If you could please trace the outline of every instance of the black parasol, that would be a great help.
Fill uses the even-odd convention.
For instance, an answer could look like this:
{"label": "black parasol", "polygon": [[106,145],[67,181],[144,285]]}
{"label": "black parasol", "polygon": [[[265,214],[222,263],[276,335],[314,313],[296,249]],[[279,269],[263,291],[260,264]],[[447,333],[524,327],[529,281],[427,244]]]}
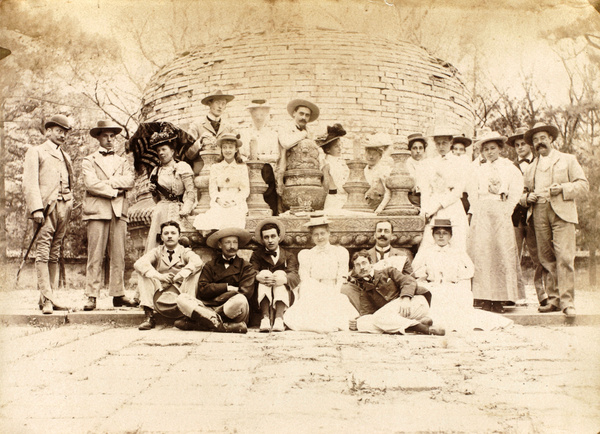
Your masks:
{"label": "black parasol", "polygon": [[196,139],[191,135],[182,129],[169,122],[147,122],[139,125],[137,130],[129,141],[128,148],[128,152],[132,152],[134,157],[134,167],[139,173],[145,165],[149,174],[155,166],[160,165],[160,160],[156,151],[151,142],[152,136],[155,135],[155,140],[158,135],[173,138],[168,141],[174,141],[175,159],[191,163],[191,160],[185,158],[186,151],[192,146]]}

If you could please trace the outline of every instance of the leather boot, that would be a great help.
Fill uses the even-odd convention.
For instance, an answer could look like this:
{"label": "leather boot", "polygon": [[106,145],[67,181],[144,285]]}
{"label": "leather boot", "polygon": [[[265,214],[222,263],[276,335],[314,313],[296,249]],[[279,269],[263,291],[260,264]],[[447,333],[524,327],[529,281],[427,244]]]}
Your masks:
{"label": "leather boot", "polygon": [[226,333],[233,333],[246,334],[247,332],[247,327],[246,323],[242,322],[238,323],[223,323],[223,329],[222,331]]}
{"label": "leather boot", "polygon": [[88,297],[88,300],[84,306],[84,311],[91,311],[95,309],[96,307],[96,297]]}
{"label": "leather boot", "polygon": [[191,318],[198,326],[201,330],[214,331],[222,332],[225,331],[221,317],[213,310],[209,308],[202,306],[197,306],[192,313]]}
{"label": "leather boot", "polygon": [[124,296],[115,296],[117,297],[113,297],[113,306],[116,307],[138,307],[139,303],[134,300],[128,298]]}
{"label": "leather boot", "polygon": [[153,309],[145,306],[144,308],[145,314],[145,320],[139,325],[138,329],[143,331],[148,330],[150,330],[154,328],[156,324],[154,316],[154,312]]}

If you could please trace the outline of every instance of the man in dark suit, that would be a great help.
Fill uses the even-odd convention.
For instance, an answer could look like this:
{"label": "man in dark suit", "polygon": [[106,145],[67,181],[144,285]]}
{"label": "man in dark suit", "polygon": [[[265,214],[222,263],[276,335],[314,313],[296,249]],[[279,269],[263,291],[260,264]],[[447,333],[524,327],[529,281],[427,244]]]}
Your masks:
{"label": "man in dark suit", "polygon": [[360,301],[359,312],[360,316],[356,321],[356,329],[361,332],[374,333],[404,334],[410,332],[423,334],[444,335],[446,331],[440,327],[433,327],[432,319],[428,317],[431,295],[428,290],[417,285],[415,278],[392,267],[388,267],[381,270],[375,270],[371,262],[371,257],[367,251],[363,250],[354,254],[352,258],[353,268],[350,280],[360,288]]}
{"label": "man in dark suit", "polygon": [[206,242],[207,246],[218,249],[217,256],[205,265],[199,279],[196,298],[189,294],[182,294],[178,296],[177,303],[179,310],[192,321],[175,322],[177,327],[183,329],[201,329],[222,332],[246,333],[249,316],[249,301],[254,291],[256,272],[249,263],[237,255],[239,248],[243,247],[250,241],[251,236],[247,231],[237,228],[224,228],[210,235]]}
{"label": "man in dark suit", "polygon": [[575,227],[578,222],[576,198],[583,196],[589,189],[589,183],[575,156],[560,152],[553,147],[559,131],[555,126],[538,123],[524,134],[525,141],[534,147],[539,157],[525,171],[525,192],[520,203],[531,205],[527,215],[533,219],[540,262],[550,275],[546,285],[546,291],[548,295],[548,304],[537,309],[543,313],[561,310],[567,317],[572,318],[576,315],[574,304],[574,263],[576,251],[576,236]]}
{"label": "man in dark suit", "polygon": [[[527,215],[528,207],[517,204],[512,215],[512,219],[515,232],[519,262],[521,261],[523,249],[523,245],[525,241],[534,269],[534,284],[538,300],[540,306],[545,306],[548,300],[544,287],[544,282],[548,275],[547,271],[542,267],[538,257],[534,226],[532,220],[527,221]],[[510,136],[506,143],[515,148],[517,158],[514,162],[515,166],[524,174],[530,164],[533,164],[535,159],[531,146],[524,140],[523,136],[527,132],[527,128],[517,128],[514,135]]]}
{"label": "man in dark suit", "polygon": [[65,309],[57,302],[54,290],[58,288],[60,252],[73,206],[73,171],[70,158],[61,148],[71,127],[69,120],[65,115],[54,115],[45,124],[46,141],[38,146],[30,147],[25,156],[23,171],[23,189],[29,217],[33,219],[35,225],[41,225],[37,238],[35,267],[37,276],[37,286],[40,293],[39,305],[44,314],[52,314],[54,309]]}
{"label": "man in dark suit", "polygon": [[[293,304],[293,289],[299,284],[298,263],[296,256],[280,247],[280,242],[285,236],[285,227],[279,219],[269,218],[258,223],[255,232],[255,239],[263,246],[253,252],[249,261],[257,273],[256,301],[260,309],[262,316],[260,327],[260,332],[267,332],[271,330],[275,332],[282,332],[285,328],[283,318],[285,310]],[[271,328],[271,319],[274,315],[274,320]]]}
{"label": "man in dark suit", "polygon": [[113,121],[101,121],[90,131],[90,135],[99,141],[99,149],[83,159],[82,168],[85,190],[82,219],[87,222],[88,255],[87,260],[85,293],[88,298],[83,310],[89,311],[96,308],[96,300],[99,296],[103,278],[103,260],[108,246],[110,262],[109,295],[113,297],[113,306],[137,307],[137,303],[125,297],[124,283],[125,246],[128,218],[128,205],[127,192],[134,187],[134,177],[132,165],[123,157],[115,153],[116,136],[123,129]]}

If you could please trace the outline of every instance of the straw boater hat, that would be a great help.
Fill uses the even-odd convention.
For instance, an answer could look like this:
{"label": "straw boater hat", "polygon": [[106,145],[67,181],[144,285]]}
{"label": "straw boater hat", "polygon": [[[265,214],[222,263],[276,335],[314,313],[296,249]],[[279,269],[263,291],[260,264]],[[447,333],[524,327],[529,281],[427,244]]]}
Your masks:
{"label": "straw boater hat", "polygon": [[337,123],[332,126],[327,126],[327,134],[316,139],[316,144],[321,147],[322,147],[341,137],[346,135],[346,132],[341,124]]}
{"label": "straw boater hat", "polygon": [[538,132],[544,131],[551,135],[554,142],[558,136],[558,130],[555,126],[551,125],[547,125],[541,122],[537,122],[533,128],[524,133],[523,139],[530,145],[533,145],[532,139],[534,134]]}
{"label": "straw boater hat", "polygon": [[238,134],[226,133],[217,139],[217,143],[216,141],[217,146],[221,146],[224,142],[228,141],[232,141],[236,143],[236,147],[239,148],[242,146],[242,142],[240,139],[240,135]]}
{"label": "straw boater hat", "polygon": [[366,137],[366,142],[363,146],[367,149],[377,149],[382,152],[388,147],[392,145],[392,141],[389,135],[382,132],[380,132]]}
{"label": "straw boater hat", "polygon": [[267,224],[272,223],[276,225],[279,229],[279,236],[282,241],[284,238],[286,233],[286,229],[283,223],[277,218],[271,217],[273,218],[268,218],[263,220],[258,223],[256,227],[254,236],[255,240],[261,244],[264,244],[262,238],[261,229]]}
{"label": "straw boater hat", "polygon": [[330,222],[323,213],[315,213],[310,216],[310,218],[309,222],[305,223],[303,226],[310,228],[312,227],[325,225],[329,225]]}
{"label": "straw boater hat", "polygon": [[66,116],[59,114],[55,115],[53,115],[49,120],[45,122],[44,128],[47,129],[53,126],[58,126],[65,129],[66,131],[71,130],[71,126],[69,120]]}
{"label": "straw boater hat", "polygon": [[432,229],[439,228],[452,228],[452,224],[450,219],[434,219],[432,226]]}
{"label": "straw boater hat", "polygon": [[459,143],[457,144],[462,144],[466,147],[469,147],[472,143],[473,142],[472,139],[468,138],[463,134],[462,135],[453,137],[452,142],[452,144]]}
{"label": "straw boater hat", "polygon": [[122,127],[117,124],[113,121],[107,120],[101,120],[97,122],[97,126],[90,130],[90,135],[96,139],[101,133],[104,130],[112,131],[114,134],[118,134],[122,131]]}
{"label": "straw boater hat", "polygon": [[265,103],[268,102],[264,99],[255,99],[251,101],[251,103],[245,108],[248,110],[263,108],[270,109],[271,107],[267,104]]}
{"label": "straw boater hat", "polygon": [[207,246],[216,249],[218,248],[218,241],[223,238],[231,236],[238,236],[238,248],[242,248],[244,246],[250,241],[251,237],[250,233],[243,229],[231,227],[219,230],[208,237],[206,241]]}
{"label": "straw boater hat", "polygon": [[287,108],[288,113],[293,117],[293,114],[297,108],[297,107],[301,106],[309,108],[311,112],[310,118],[309,118],[308,122],[312,122],[316,120],[319,116],[320,112],[319,108],[313,103],[309,101],[302,99],[294,99],[288,103]]}
{"label": "straw boater hat", "polygon": [[506,142],[509,146],[514,147],[514,142],[518,139],[523,139],[525,133],[527,132],[528,128],[524,127],[520,127],[515,130],[514,135],[508,137],[507,142]]}
{"label": "straw boater hat", "polygon": [[452,137],[456,136],[456,132],[457,132],[456,128],[446,125],[436,125],[433,130],[432,137]]}
{"label": "straw boater hat", "polygon": [[156,291],[153,297],[154,307],[158,313],[167,318],[178,319],[184,316],[177,306],[177,298],[180,292],[175,286],[172,285],[163,291]]}
{"label": "straw boater hat", "polygon": [[414,142],[419,141],[423,142],[425,148],[426,146],[427,148],[427,141],[423,134],[419,133],[413,133],[415,134],[411,134],[407,137],[408,141],[408,149],[410,150]]}
{"label": "straw boater hat", "polygon": [[485,130],[479,138],[478,136],[478,140],[475,145],[481,148],[484,144],[489,142],[494,141],[498,142],[500,147],[503,147],[508,137],[503,136],[496,132],[489,130]]}
{"label": "straw boater hat", "polygon": [[224,98],[228,103],[232,101],[235,97],[232,95],[223,94],[223,92],[219,89],[214,93],[207,96],[200,101],[204,105],[210,105],[210,103],[213,99],[218,98]]}

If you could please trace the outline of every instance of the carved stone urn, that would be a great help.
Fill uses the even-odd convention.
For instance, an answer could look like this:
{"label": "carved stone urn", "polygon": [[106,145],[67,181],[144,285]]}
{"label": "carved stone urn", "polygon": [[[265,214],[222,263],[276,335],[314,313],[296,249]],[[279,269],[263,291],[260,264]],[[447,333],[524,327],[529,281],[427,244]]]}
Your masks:
{"label": "carved stone urn", "polygon": [[252,160],[246,162],[249,172],[250,195],[247,199],[248,211],[249,216],[272,216],[272,211],[264,200],[263,195],[268,187],[264,181],[262,175],[262,169],[265,164],[269,164],[262,161]]}
{"label": "carved stone urn", "polygon": [[322,185],[322,178],[323,174],[319,166],[319,151],[317,146],[313,140],[308,139],[304,139],[286,152],[286,169],[284,173],[284,185],[282,199],[284,206],[289,208],[292,213],[303,211],[311,212],[310,211],[323,209],[326,193]]}
{"label": "carved stone urn", "polygon": [[348,194],[348,198],[342,209],[354,211],[364,211],[368,212],[373,211],[365,199],[365,194],[369,189],[369,184],[366,179],[364,173],[364,169],[367,164],[365,161],[356,159],[347,161],[350,172],[348,180],[343,187]]}
{"label": "carved stone urn", "polygon": [[206,212],[210,207],[209,185],[210,171],[210,167],[215,164],[221,155],[220,150],[215,147],[207,147],[209,148],[200,152],[200,156],[203,160],[204,164],[201,170],[194,180],[194,183],[197,189],[198,195],[198,201],[195,210],[195,214]]}
{"label": "carved stone urn", "polygon": [[401,144],[392,151],[391,156],[394,162],[393,170],[385,182],[387,187],[390,191],[390,201],[380,215],[417,215],[419,211],[408,199],[408,194],[413,186],[413,181],[406,167],[406,161],[410,155],[406,144]]}

